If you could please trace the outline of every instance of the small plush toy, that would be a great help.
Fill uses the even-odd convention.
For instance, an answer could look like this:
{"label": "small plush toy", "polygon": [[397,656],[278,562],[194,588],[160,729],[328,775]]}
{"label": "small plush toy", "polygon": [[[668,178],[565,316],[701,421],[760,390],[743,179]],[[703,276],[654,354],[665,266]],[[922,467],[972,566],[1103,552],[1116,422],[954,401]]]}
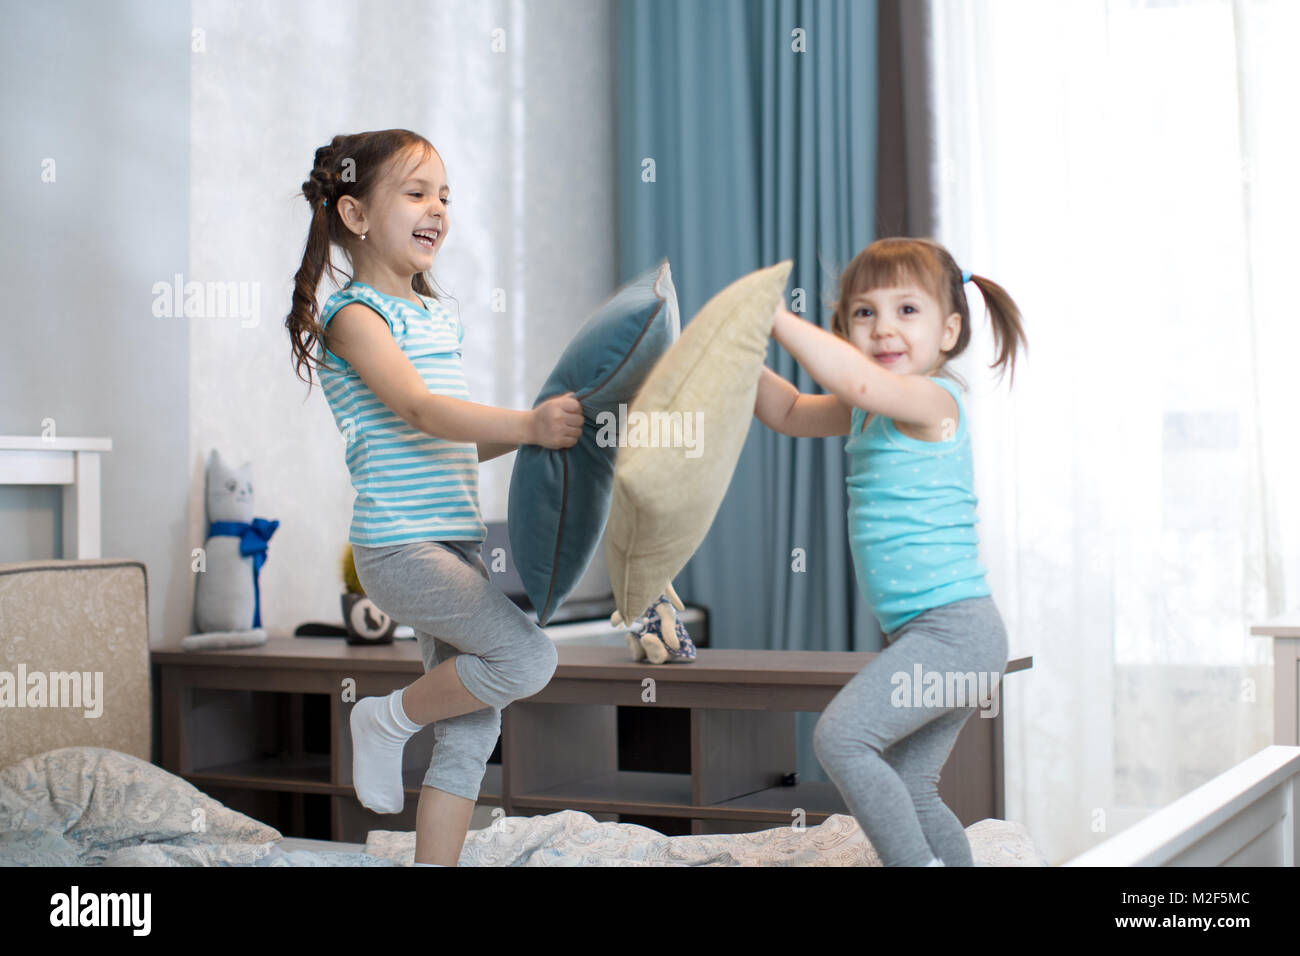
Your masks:
{"label": "small plush toy", "polygon": [[[653,665],[668,662],[690,662],[696,659],[696,649],[683,624],[677,617],[674,608],[684,611],[684,606],[669,583],[664,594],[630,625],[626,636],[634,662],[648,658]],[[617,610],[611,615],[611,624],[617,628],[622,624],[621,616]]]}
{"label": "small plush toy", "polygon": [[266,643],[267,635],[261,625],[259,579],[269,540],[280,522],[253,517],[253,491],[251,479],[251,463],[246,462],[238,469],[229,466],[214,449],[207,463],[205,497],[208,525],[201,569],[196,571],[195,618],[196,633],[182,639],[183,650],[200,650],[258,645]]}
{"label": "small plush toy", "polygon": [[397,627],[397,622],[384,612],[367,597],[361,584],[355,568],[355,558],[352,546],[350,542],[344,545],[342,564],[345,592],[340,597],[348,643],[359,645],[391,644]]}

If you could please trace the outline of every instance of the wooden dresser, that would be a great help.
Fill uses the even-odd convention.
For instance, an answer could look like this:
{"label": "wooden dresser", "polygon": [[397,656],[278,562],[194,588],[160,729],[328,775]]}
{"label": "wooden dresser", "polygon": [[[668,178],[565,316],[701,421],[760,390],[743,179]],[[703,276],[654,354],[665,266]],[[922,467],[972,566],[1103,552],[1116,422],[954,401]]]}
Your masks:
{"label": "wooden dresser", "polygon": [[[529,815],[573,808],[603,820],[643,823],[673,833],[750,832],[802,821],[812,826],[848,809],[830,782],[796,782],[796,712],[820,712],[874,653],[701,649],[692,664],[633,663],[623,637],[604,623],[603,634],[557,640],[558,668],[549,685],[532,698],[514,702],[503,711],[498,760],[489,762],[478,803],[500,806],[507,815]],[[415,806],[434,743],[431,725],[410,738],[403,755],[407,809],[396,815],[376,815],[358,804],[351,783],[350,707],[339,692],[346,678],[354,680],[356,697],[386,694],[424,673],[416,643],[410,640],[379,647],[356,647],[336,638],[271,638],[264,646],[207,652],[155,651],[162,765],[223,802],[281,829],[285,835],[362,842],[370,829],[414,829]],[[940,794],[964,825],[1003,814],[1001,694],[997,717],[968,719],[940,778]],[[667,772],[628,765],[629,726],[635,718],[634,738],[686,754],[684,765]],[[1028,657],[1009,662],[1008,674],[1031,667]]]}

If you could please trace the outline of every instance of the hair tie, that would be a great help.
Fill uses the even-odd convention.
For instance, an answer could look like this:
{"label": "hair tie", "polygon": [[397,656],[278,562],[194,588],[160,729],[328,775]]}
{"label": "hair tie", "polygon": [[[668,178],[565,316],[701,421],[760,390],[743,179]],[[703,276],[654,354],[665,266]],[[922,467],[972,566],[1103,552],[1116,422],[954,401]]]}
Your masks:
{"label": "hair tie", "polygon": [[322,207],[326,207],[328,204],[328,200],[326,197],[322,202]]}
{"label": "hair tie", "polygon": [[963,270],[961,274],[962,282],[963,285],[971,281],[972,273],[968,271]]}

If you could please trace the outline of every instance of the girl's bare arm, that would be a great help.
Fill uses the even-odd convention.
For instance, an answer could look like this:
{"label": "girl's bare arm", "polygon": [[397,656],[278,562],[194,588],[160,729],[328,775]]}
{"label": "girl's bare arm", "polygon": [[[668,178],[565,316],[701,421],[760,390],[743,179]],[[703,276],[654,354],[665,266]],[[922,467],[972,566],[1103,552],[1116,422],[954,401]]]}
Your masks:
{"label": "girl's bare arm", "polygon": [[771,336],[787,350],[814,380],[848,407],[857,407],[902,423],[927,427],[936,426],[946,419],[955,417],[956,403],[947,391],[924,376],[896,374],[874,362],[847,341],[793,314],[783,307],[778,307]]}
{"label": "girl's bare arm", "polygon": [[793,385],[765,365],[760,377],[754,415],[766,426],[780,433],[797,437],[829,437],[846,435],[850,431],[852,409],[834,395],[820,395],[800,393]]}
{"label": "girl's bare arm", "polygon": [[433,436],[457,442],[482,442],[490,446],[537,443],[532,412],[497,408],[430,392],[418,371],[393,339],[384,320],[370,308],[360,303],[352,303],[343,307],[326,328],[326,343],[329,350],[352,366],[371,391],[395,414],[412,426]]}

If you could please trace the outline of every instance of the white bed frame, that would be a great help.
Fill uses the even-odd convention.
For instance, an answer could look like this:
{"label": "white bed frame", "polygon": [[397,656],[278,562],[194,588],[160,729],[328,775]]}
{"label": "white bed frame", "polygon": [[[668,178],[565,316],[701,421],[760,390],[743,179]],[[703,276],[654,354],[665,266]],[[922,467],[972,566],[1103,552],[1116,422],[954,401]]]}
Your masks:
{"label": "white bed frame", "polygon": [[1092,849],[1063,864],[1067,866],[1133,867],[1138,866],[1297,866],[1300,861],[1300,747],[1272,745]]}

